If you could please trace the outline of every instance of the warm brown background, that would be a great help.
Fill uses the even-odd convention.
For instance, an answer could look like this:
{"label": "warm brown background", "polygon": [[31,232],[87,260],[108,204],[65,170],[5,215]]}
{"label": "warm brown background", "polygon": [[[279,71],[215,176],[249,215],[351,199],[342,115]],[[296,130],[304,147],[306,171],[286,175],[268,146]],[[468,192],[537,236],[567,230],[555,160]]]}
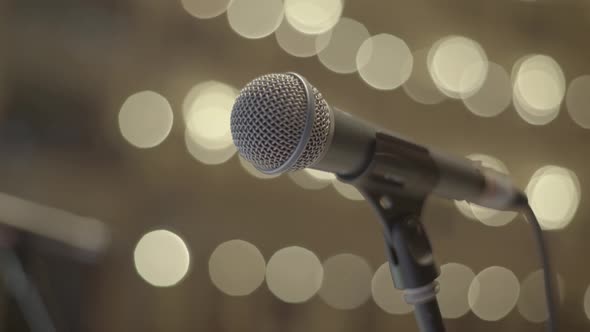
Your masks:
{"label": "warm brown background", "polygon": [[[371,301],[351,312],[332,309],[316,297],[302,306],[282,304],[262,285],[254,294],[241,298],[226,297],[210,283],[206,262],[212,250],[223,241],[239,237],[257,245],[267,260],[274,251],[291,244],[311,248],[322,259],[347,250],[362,256],[375,268],[385,260],[380,230],[366,203],[345,200],[332,189],[305,192],[286,177],[260,182],[243,171],[236,157],[219,166],[206,166],[192,159],[184,148],[182,123],[176,120],[171,135],[158,148],[141,150],[132,147],[119,135],[117,113],[126,96],[149,88],[167,97],[178,116],[184,94],[197,82],[214,79],[240,87],[254,77],[267,72],[296,71],[311,79],[333,105],[342,107],[369,120],[383,124],[422,143],[433,145],[459,154],[484,153],[498,157],[507,164],[516,182],[524,187],[535,169],[550,163],[566,167],[578,174],[583,194],[575,219],[566,229],[548,234],[554,265],[566,282],[565,301],[561,310],[563,332],[588,331],[590,324],[583,311],[583,294],[590,281],[590,268],[587,264],[590,229],[587,191],[590,174],[587,168],[589,131],[578,127],[563,111],[550,125],[535,127],[520,119],[512,107],[498,117],[487,119],[474,116],[458,101],[448,100],[436,106],[421,105],[408,98],[401,88],[387,93],[371,89],[356,76],[331,73],[316,58],[300,59],[285,54],[272,36],[259,40],[247,40],[232,32],[224,15],[211,20],[197,20],[186,13],[178,1],[144,0],[113,1],[63,0],[4,0],[0,6],[1,66],[0,191],[103,220],[113,228],[113,247],[101,265],[88,272],[89,278],[83,287],[82,326],[87,331],[416,331],[413,315],[389,316]],[[405,40],[413,51],[424,47],[449,34],[462,34],[482,43],[490,59],[509,69],[519,57],[531,53],[551,54],[560,64],[568,81],[590,71],[589,59],[590,3],[579,1],[474,1],[470,0],[348,1],[343,14],[364,23],[371,33],[390,32]],[[432,238],[438,263],[461,262],[477,272],[493,264],[508,267],[521,279],[539,266],[530,230],[520,217],[505,227],[492,228],[464,219],[449,201],[430,200],[424,219]],[[160,289],[148,285],[136,273],[132,259],[134,245],[145,231],[164,226],[177,230],[189,243],[192,261],[188,277],[176,287]],[[459,319],[447,321],[448,331],[542,331],[542,325],[529,323],[514,310],[499,322],[484,322],[471,313]],[[41,259],[31,259],[32,269],[42,277],[57,272]],[[14,308],[2,320],[14,320]]]}

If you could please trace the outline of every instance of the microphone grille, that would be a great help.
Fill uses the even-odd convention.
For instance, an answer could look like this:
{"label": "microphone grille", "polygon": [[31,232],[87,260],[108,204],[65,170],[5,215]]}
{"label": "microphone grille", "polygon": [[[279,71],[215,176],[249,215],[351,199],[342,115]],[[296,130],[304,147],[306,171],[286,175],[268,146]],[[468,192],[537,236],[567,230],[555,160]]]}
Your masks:
{"label": "microphone grille", "polygon": [[[332,123],[329,107],[319,91],[294,74],[268,74],[255,79],[244,87],[237,98],[232,110],[231,119],[231,131],[234,142],[241,156],[250,162],[259,170],[266,173],[277,173],[285,171],[292,171],[310,166],[319,159],[327,148]],[[311,88],[315,104],[314,109],[309,109],[306,87]],[[314,110],[313,117],[307,116]],[[311,126],[311,130],[306,130],[306,126]]]}

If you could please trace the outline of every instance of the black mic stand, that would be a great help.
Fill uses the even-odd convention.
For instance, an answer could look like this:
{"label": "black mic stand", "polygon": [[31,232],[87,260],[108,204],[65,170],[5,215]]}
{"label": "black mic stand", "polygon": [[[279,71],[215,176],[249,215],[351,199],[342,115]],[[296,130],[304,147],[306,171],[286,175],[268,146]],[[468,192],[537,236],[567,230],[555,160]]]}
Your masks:
{"label": "black mic stand", "polygon": [[[392,278],[396,288],[403,290],[406,303],[414,305],[414,312],[420,332],[444,332],[445,328],[436,297],[438,286],[436,279],[439,275],[439,271],[434,261],[430,242],[420,220],[421,211],[425,200],[436,184],[436,168],[431,159],[422,157],[429,154],[416,153],[423,148],[390,136],[377,133],[375,146],[371,162],[362,174],[351,178],[340,177],[341,180],[355,186],[371,204],[376,211],[382,224]],[[432,174],[432,177],[411,178],[412,188],[407,188],[403,185],[414,174]],[[424,168],[425,172],[410,171],[417,168]]]}

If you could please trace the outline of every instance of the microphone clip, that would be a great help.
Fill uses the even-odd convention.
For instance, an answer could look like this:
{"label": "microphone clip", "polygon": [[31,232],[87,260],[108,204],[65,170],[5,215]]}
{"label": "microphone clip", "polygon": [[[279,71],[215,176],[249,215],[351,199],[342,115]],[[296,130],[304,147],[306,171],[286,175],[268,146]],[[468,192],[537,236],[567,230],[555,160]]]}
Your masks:
{"label": "microphone clip", "polygon": [[[436,298],[438,287],[436,280],[440,273],[435,263],[430,241],[420,219],[424,203],[436,182],[436,177],[411,178],[416,172],[404,172],[412,167],[436,168],[426,152],[420,147],[384,134],[377,133],[371,161],[362,173],[351,178],[339,177],[341,181],[351,184],[359,190],[375,211],[383,228],[383,232],[391,274],[395,287],[404,291],[405,302],[414,306],[416,319],[420,330],[424,332],[445,331],[441,313]],[[433,172],[421,172],[425,174],[437,174]],[[413,160],[410,166],[406,160]],[[411,154],[413,158],[405,158]]]}

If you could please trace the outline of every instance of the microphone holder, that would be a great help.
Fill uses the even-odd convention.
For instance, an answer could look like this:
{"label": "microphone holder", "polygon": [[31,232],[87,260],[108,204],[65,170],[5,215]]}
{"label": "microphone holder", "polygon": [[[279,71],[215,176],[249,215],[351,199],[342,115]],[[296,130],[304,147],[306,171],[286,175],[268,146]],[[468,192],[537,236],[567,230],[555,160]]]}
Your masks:
{"label": "microphone holder", "polygon": [[[375,145],[370,163],[361,174],[353,177],[339,177],[342,181],[353,185],[360,191],[376,212],[382,225],[392,279],[395,287],[404,291],[405,301],[413,306],[418,327],[421,332],[444,332],[445,328],[436,297],[438,286],[436,279],[439,275],[439,271],[434,261],[430,242],[421,222],[420,217],[425,200],[436,184],[437,178],[436,168],[431,159],[423,158],[429,154],[416,153],[423,148],[387,135],[377,133]],[[405,188],[404,184],[412,174],[432,174],[432,177],[412,178],[412,188]],[[417,168],[423,168],[426,172],[409,171]]]}

